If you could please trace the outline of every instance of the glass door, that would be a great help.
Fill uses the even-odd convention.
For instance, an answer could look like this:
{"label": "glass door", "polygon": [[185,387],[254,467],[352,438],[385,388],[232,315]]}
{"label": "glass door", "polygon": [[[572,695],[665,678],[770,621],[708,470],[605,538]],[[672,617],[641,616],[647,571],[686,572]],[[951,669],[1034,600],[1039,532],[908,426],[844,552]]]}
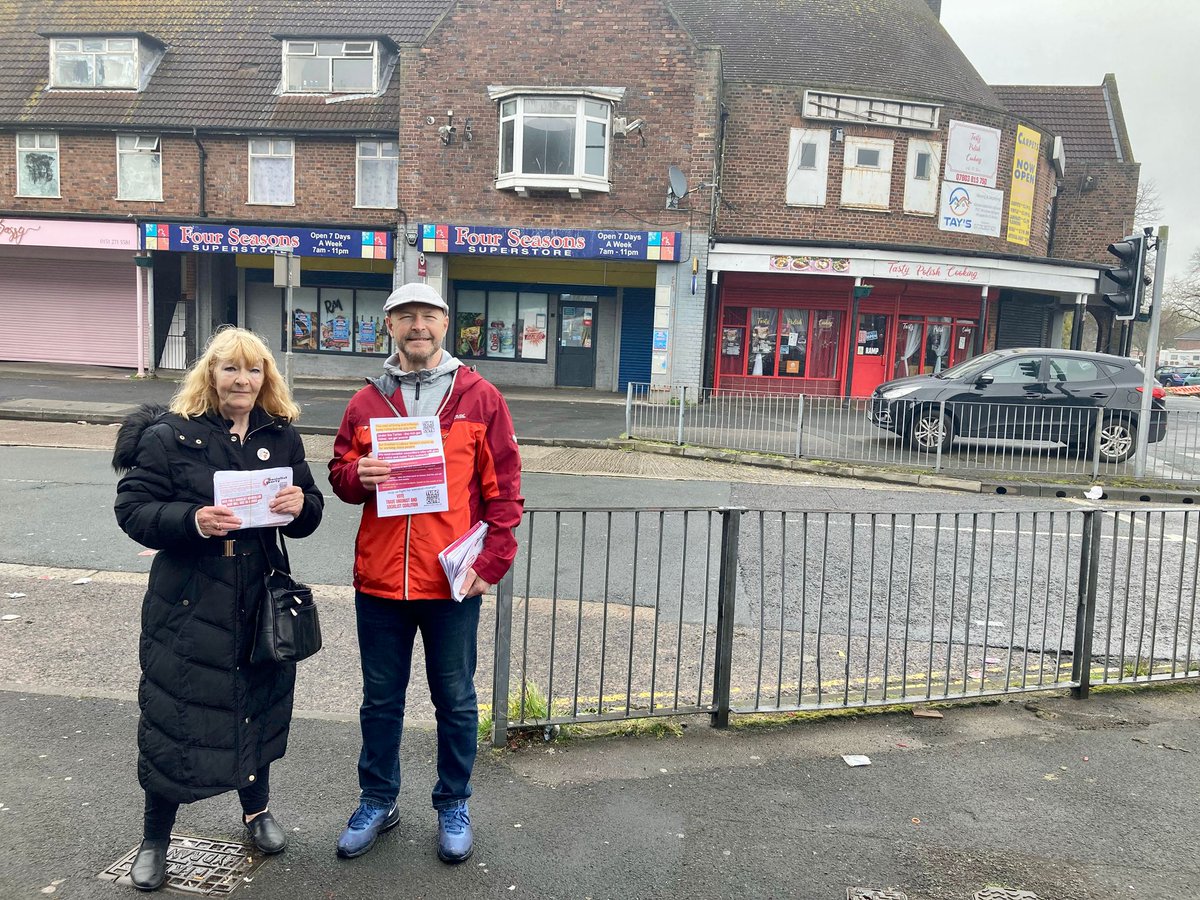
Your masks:
{"label": "glass door", "polygon": [[559,299],[559,340],[556,364],[556,384],[560,386],[595,387],[595,317],[597,306],[597,297],[562,294]]}

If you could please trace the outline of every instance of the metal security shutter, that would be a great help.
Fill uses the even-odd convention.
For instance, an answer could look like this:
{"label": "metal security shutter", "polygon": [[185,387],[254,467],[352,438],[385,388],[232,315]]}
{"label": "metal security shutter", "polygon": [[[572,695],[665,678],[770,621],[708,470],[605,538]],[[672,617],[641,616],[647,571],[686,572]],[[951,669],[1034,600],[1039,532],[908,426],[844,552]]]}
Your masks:
{"label": "metal security shutter", "polygon": [[136,269],[129,258],[114,262],[63,258],[36,258],[7,256],[0,257],[0,359],[14,361],[44,361],[137,368]]}
{"label": "metal security shutter", "polygon": [[1034,347],[1046,347],[1053,307],[1044,300],[1009,297],[1002,301],[999,309],[996,344],[995,349]]}
{"label": "metal security shutter", "polygon": [[618,376],[618,390],[625,391],[629,382],[646,383],[650,382],[653,335],[654,293],[653,289],[638,289],[626,288],[623,293],[621,316],[621,337]]}

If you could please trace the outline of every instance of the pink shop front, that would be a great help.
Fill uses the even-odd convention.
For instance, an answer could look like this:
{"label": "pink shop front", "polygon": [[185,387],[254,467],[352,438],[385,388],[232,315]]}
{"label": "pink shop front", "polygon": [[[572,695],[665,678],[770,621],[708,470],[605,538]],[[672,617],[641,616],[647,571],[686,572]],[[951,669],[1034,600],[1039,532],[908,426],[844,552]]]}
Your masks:
{"label": "pink shop front", "polygon": [[138,240],[136,224],[119,222],[0,217],[0,360],[112,366],[137,370],[144,368],[146,276],[135,263]]}

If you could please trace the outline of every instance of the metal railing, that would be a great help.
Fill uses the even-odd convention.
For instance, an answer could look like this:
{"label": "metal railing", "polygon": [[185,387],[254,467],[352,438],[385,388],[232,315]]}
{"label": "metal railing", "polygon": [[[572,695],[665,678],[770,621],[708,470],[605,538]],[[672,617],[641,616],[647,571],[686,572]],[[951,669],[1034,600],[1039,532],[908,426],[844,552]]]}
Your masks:
{"label": "metal railing", "polygon": [[[652,389],[645,384],[630,384],[627,389],[626,434],[632,438],[845,462],[924,469],[954,473],[1010,473],[1086,479],[1133,475],[1137,434],[1136,413],[1127,410],[1042,403],[985,403],[961,400],[930,402],[899,399],[821,397],[722,391],[678,386]],[[1160,481],[1200,481],[1200,410],[1154,410],[1146,476]]]}
{"label": "metal railing", "polygon": [[1171,680],[1200,676],[1200,637],[1197,633],[1196,582],[1200,569],[1200,510],[1039,510],[926,513],[669,509],[530,510],[518,532],[519,559],[498,589],[492,738],[499,745],[512,728],[704,713],[719,727],[734,713],[843,709],[1069,688],[1082,698],[1093,684]]}

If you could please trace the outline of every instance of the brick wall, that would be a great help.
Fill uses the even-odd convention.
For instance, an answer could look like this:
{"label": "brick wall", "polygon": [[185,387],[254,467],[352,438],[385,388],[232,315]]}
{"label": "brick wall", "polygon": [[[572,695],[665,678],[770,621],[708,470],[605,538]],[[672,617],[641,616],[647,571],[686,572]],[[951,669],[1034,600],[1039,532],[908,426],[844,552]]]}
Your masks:
{"label": "brick wall", "polygon": [[[247,205],[248,177],[248,138],[238,137],[204,137],[207,215],[212,218],[264,222],[306,221],[354,224],[393,225],[397,219],[395,209],[354,209],[356,141],[351,138],[298,140],[295,145],[295,206]],[[60,199],[16,197],[16,167],[0,165],[0,208],[16,213],[25,213],[184,218],[199,215],[199,152],[191,136],[164,135],[161,140],[163,201],[155,202],[117,200],[116,140],[112,133],[59,132]],[[0,159],[15,160],[15,136],[11,133],[0,134]]]}
{"label": "brick wall", "polygon": [[[1044,150],[1050,139],[1045,133],[1039,159],[1030,245],[1024,246],[1005,241],[1016,120],[1002,113],[943,105],[938,132],[913,131],[804,119],[799,113],[803,103],[803,87],[739,83],[726,84],[727,123],[722,196],[730,205],[721,205],[716,232],[724,239],[747,237],[792,241],[852,241],[1033,256],[1045,256],[1047,211],[1054,172]],[[902,212],[909,138],[940,141],[945,152],[947,124],[951,118],[1002,130],[997,188],[1004,192],[1004,214],[998,239],[939,230],[936,217],[912,215]],[[887,212],[843,209],[840,204],[843,169],[843,143],[831,142],[826,205],[822,208],[789,207],[785,202],[789,136],[791,127],[819,129],[843,128],[847,137],[861,136],[894,141],[890,204]]]}
{"label": "brick wall", "polygon": [[1115,259],[1106,250],[1108,244],[1129,234],[1132,229],[1140,167],[1138,163],[1091,163],[1071,164],[1068,150],[1067,170],[1058,199],[1052,252],[1056,257],[1114,265]]}
{"label": "brick wall", "polygon": [[[481,224],[521,223],[527,226],[597,228],[620,226],[643,230],[669,227],[686,231],[689,213],[664,211],[668,165],[680,165],[693,185],[712,180],[716,146],[719,63],[715,52],[699,51],[662,4],[617,0],[602,4],[565,0],[560,4],[546,0],[465,0],[456,4],[420,51],[410,52],[400,63],[405,84],[400,121],[401,158],[400,205],[414,220],[436,219]],[[610,139],[610,194],[584,192],[580,200],[571,200],[565,192],[531,192],[527,198],[494,187],[498,165],[499,122],[497,104],[488,98],[487,85],[604,86],[626,88],[615,114],[646,121],[642,133]],[[452,110],[460,135],[468,117],[472,122],[473,142],[445,147],[438,138],[437,127],[446,122],[446,110]],[[691,221],[694,226],[707,226],[708,192],[696,193]]]}

